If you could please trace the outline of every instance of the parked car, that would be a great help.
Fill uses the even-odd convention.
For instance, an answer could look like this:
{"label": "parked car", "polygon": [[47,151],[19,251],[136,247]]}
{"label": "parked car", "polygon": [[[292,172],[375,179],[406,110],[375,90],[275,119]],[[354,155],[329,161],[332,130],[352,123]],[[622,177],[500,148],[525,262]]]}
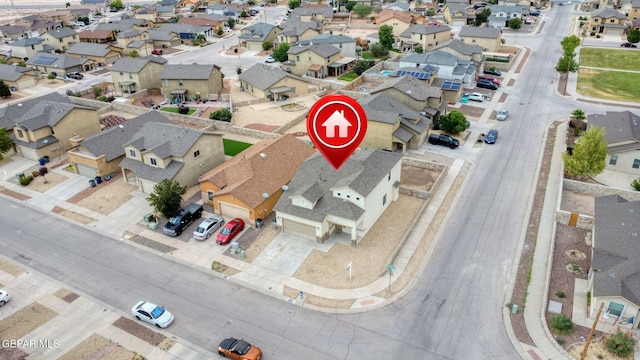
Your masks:
{"label": "parked car", "polygon": [[626,42],[620,45],[622,47],[633,48],[637,48],[637,45],[634,44],[629,42]]}
{"label": "parked car", "polygon": [[226,224],[218,234],[216,238],[216,242],[220,245],[225,245],[227,244],[244,229],[245,224],[243,220],[239,218],[235,218]]}
{"label": "parked car", "polygon": [[154,49],[152,52],[153,55],[163,55],[163,50],[161,49]]}
{"label": "parked car", "polygon": [[203,221],[193,233],[193,238],[197,240],[205,240],[209,238],[212,234],[224,224],[224,220],[221,216],[215,215]]}
{"label": "parked car", "polygon": [[4,306],[11,298],[9,294],[8,294],[6,290],[0,290],[0,307]]}
{"label": "parked car", "polygon": [[82,74],[78,72],[68,72],[67,75],[68,78],[76,79],[78,80],[83,79],[83,74]]}
{"label": "parked car", "polygon": [[535,16],[536,17],[540,15],[542,13],[538,10],[531,10],[530,12],[529,10],[529,14],[532,16]]}
{"label": "parked car", "polygon": [[202,205],[195,203],[190,203],[185,209],[181,209],[176,215],[170,218],[168,222],[164,225],[163,230],[166,235],[173,236],[178,236],[195,220],[200,218],[202,213],[203,209]]}
{"label": "parked car", "polygon": [[484,75],[486,76],[479,76],[477,80],[486,80],[491,82],[496,85],[500,86],[501,84],[500,80],[497,79],[492,76],[488,76]]}
{"label": "parked car", "polygon": [[438,145],[447,146],[452,149],[456,149],[459,145],[459,141],[446,134],[431,134],[428,138],[428,142],[431,144]]}
{"label": "parked car", "polygon": [[161,306],[156,305],[152,303],[143,301],[139,301],[131,310],[132,315],[139,320],[147,322],[160,328],[165,328],[169,326],[174,320],[174,316],[170,312],[166,310]]}
{"label": "parked car", "polygon": [[231,338],[227,338],[222,341],[219,345],[218,350],[219,355],[223,357],[228,357],[233,359],[242,360],[260,360],[262,356],[262,351],[258,347],[254,346],[247,342],[241,339]]}
{"label": "parked car", "polygon": [[508,110],[504,109],[503,109],[499,111],[496,116],[496,120],[502,121],[506,120],[506,119],[508,115]]}
{"label": "parked car", "polygon": [[476,93],[474,92],[475,93],[465,94],[468,98],[468,99],[472,101],[483,102],[484,100],[484,95],[480,93]]}
{"label": "parked car", "polygon": [[87,25],[83,22],[76,22],[75,21],[74,26],[78,27],[82,27]]}
{"label": "parked car", "polygon": [[498,137],[498,131],[494,129],[490,129],[486,135],[485,134],[484,142],[488,144],[494,144],[496,141]]}
{"label": "parked car", "polygon": [[487,74],[497,76],[502,76],[502,74],[499,70],[490,68],[486,69],[484,69],[484,74]]}
{"label": "parked car", "polygon": [[274,63],[276,61],[270,54],[265,60],[266,63]]}
{"label": "parked car", "polygon": [[486,80],[478,80],[477,83],[477,87],[482,88],[484,88],[492,90],[496,90],[498,89],[498,85],[495,84],[490,81]]}

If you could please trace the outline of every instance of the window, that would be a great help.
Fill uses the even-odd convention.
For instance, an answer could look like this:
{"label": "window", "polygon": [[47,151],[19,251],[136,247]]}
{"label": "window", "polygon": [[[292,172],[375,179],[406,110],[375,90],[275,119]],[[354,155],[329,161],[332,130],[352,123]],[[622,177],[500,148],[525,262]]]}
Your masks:
{"label": "window", "polygon": [[640,159],[634,159],[633,165],[632,168],[636,169],[640,168]]}
{"label": "window", "polygon": [[616,165],[618,157],[617,155],[611,155],[611,157],[609,163],[611,165]]}
{"label": "window", "polygon": [[169,81],[168,79],[164,79],[163,81],[163,85],[164,87],[168,87],[169,85]]}
{"label": "window", "polygon": [[387,199],[387,195],[386,193],[383,197],[382,205],[384,206],[386,203]]}
{"label": "window", "polygon": [[611,23],[615,23],[615,19],[611,19],[610,22]]}
{"label": "window", "polygon": [[63,41],[63,39],[59,39],[59,42],[62,43]]}
{"label": "window", "polygon": [[136,157],[136,153],[135,150],[131,149],[130,148],[129,153],[130,157],[134,157],[134,158]]}
{"label": "window", "polygon": [[150,160],[151,165],[156,166],[157,166],[157,162],[155,158],[151,157]]}
{"label": "window", "polygon": [[209,201],[213,201],[214,199],[214,193],[211,191],[207,191],[207,196]]}
{"label": "window", "polygon": [[17,130],[18,136],[19,138],[23,138],[24,136],[23,131],[19,129]]}
{"label": "window", "polygon": [[119,74],[120,76],[124,76],[124,73],[123,72],[119,72]]}
{"label": "window", "polygon": [[179,80],[178,81],[178,85],[181,86],[183,85],[183,80],[181,79]]}
{"label": "window", "polygon": [[599,22],[599,18],[595,17],[597,18],[592,19],[594,20],[594,23],[598,23]]}
{"label": "window", "polygon": [[610,302],[608,307],[607,312],[608,313],[612,315],[617,317],[621,315],[623,310],[624,310],[624,306],[623,304],[619,304],[612,301],[613,302]]}
{"label": "window", "polygon": [[296,61],[300,62],[298,61],[300,61],[300,56],[298,55],[296,55]]}
{"label": "window", "polygon": [[131,72],[130,74],[129,72],[129,79],[133,79]]}
{"label": "window", "polygon": [[423,35],[421,34],[420,33],[419,40],[423,40]]}
{"label": "window", "polygon": [[200,156],[200,152],[201,151],[197,150],[193,153],[194,157],[195,158],[196,158]]}
{"label": "window", "polygon": [[392,180],[391,179],[391,176],[389,171],[388,176],[388,181]]}

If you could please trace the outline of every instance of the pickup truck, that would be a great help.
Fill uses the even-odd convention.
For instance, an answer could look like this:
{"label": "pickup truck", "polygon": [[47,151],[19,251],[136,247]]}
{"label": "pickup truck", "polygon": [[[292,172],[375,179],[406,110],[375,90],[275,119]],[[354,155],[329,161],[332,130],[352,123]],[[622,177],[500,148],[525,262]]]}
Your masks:
{"label": "pickup truck", "polygon": [[175,216],[170,218],[168,223],[164,225],[163,230],[166,235],[173,236],[178,236],[190,225],[195,221],[193,220],[200,219],[203,209],[202,205],[195,203],[191,203],[184,209],[179,210]]}
{"label": "pickup truck", "polygon": [[452,149],[457,148],[459,145],[459,140],[455,139],[450,136],[443,134],[430,134],[428,140],[430,144],[446,146],[450,147]]}

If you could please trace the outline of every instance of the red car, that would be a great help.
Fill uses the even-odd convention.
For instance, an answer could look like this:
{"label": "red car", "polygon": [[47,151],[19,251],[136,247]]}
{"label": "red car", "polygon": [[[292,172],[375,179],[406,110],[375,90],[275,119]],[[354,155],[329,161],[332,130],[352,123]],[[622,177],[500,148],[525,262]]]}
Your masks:
{"label": "red car", "polygon": [[222,229],[217,235],[216,242],[220,245],[225,245],[227,244],[244,229],[245,224],[243,220],[239,218],[235,218],[226,224]]}
{"label": "red car", "polygon": [[501,84],[500,80],[499,80],[492,76],[488,76],[484,75],[485,76],[480,76],[479,75],[478,80],[487,80],[494,84],[498,86],[502,85]]}
{"label": "red car", "polygon": [[153,55],[163,55],[163,50],[161,49],[154,49],[152,52]]}

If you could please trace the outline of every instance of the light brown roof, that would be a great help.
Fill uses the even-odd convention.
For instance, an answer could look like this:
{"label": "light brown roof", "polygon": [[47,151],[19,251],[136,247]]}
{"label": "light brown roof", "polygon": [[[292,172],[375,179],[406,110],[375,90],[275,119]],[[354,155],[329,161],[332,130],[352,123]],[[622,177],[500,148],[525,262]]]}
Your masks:
{"label": "light brown roof", "polygon": [[216,191],[216,195],[231,194],[253,209],[264,201],[262,193],[266,193],[270,196],[280,190],[282,186],[289,183],[302,163],[316,151],[292,135],[284,135],[277,138],[260,141],[234,157],[201,176],[199,182],[209,182],[222,190]]}
{"label": "light brown roof", "polygon": [[220,21],[201,17],[194,17],[192,18],[184,17],[179,19],[178,24],[186,24],[200,26],[208,26],[215,27],[219,25]]}
{"label": "light brown roof", "polygon": [[80,39],[106,39],[112,37],[113,31],[109,30],[87,30],[79,33],[78,35]]}
{"label": "light brown roof", "polygon": [[322,69],[322,65],[318,64],[313,64],[308,67],[308,70],[313,71],[318,71]]}
{"label": "light brown roof", "polygon": [[381,23],[390,19],[395,18],[404,22],[411,25],[413,18],[410,12],[406,12],[386,9],[381,11],[378,15],[378,23]]}

